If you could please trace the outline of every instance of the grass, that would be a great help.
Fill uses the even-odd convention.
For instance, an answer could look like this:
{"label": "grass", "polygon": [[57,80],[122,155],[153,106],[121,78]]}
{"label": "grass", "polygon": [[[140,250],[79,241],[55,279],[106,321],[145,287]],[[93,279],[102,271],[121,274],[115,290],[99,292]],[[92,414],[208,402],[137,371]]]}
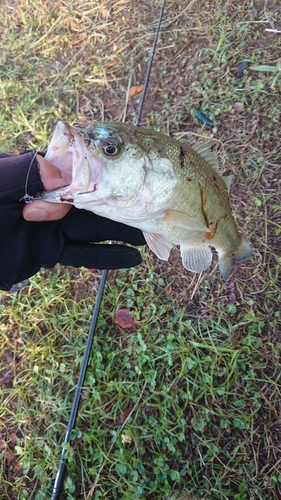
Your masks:
{"label": "grass", "polygon": [[[232,269],[232,275],[226,283],[220,280],[216,266],[199,276],[183,271],[176,249],[169,263],[161,262],[147,250],[143,250],[143,263],[137,269],[114,271],[109,273],[73,441],[67,452],[69,467],[64,496],[67,500],[91,498],[96,499],[189,500],[193,499],[278,500],[281,494],[280,407],[280,230],[280,80],[278,71],[254,69],[263,66],[280,68],[280,8],[277,1],[257,2],[215,0],[210,7],[198,0],[190,10],[187,2],[171,1],[167,3],[142,122],[192,144],[201,136],[211,136],[218,150],[223,170],[235,173],[231,197],[237,224],[251,242],[255,252],[254,260]],[[137,115],[139,97],[127,100],[129,86],[143,83],[153,39],[160,3],[140,5],[133,1],[51,1],[13,0],[2,2],[0,50],[0,133],[2,150],[18,150],[26,145],[44,148],[57,120],[131,120]],[[0,305],[1,365],[0,436],[1,469],[0,498],[46,500],[51,494],[100,277],[99,273],[57,266],[53,271],[43,270],[31,279],[30,284],[16,293],[1,293]],[[113,320],[115,312],[122,307],[131,309],[142,326],[136,330],[121,329]],[[221,122],[214,131],[192,116],[191,108],[200,108],[209,118]],[[242,78],[238,77],[237,68],[242,61],[249,62]],[[240,113],[233,106],[238,102],[244,105]]]}

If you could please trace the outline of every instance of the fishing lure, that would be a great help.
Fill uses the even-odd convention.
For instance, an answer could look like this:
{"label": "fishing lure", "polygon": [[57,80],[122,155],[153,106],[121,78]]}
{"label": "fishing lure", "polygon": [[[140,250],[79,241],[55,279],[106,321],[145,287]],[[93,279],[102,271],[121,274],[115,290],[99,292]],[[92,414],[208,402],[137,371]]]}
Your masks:
{"label": "fishing lure", "polygon": [[213,127],[216,125],[220,123],[221,122],[216,122],[216,124],[207,117],[206,116],[206,115],[201,112],[202,111],[194,108],[192,108],[191,111],[192,115],[193,115],[202,122],[208,126]]}

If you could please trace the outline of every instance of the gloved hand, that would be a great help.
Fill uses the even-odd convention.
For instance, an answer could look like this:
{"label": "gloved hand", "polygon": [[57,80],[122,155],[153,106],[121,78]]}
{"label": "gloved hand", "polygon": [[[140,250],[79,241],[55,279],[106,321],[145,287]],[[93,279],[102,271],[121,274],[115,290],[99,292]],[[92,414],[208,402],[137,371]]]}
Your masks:
{"label": "gloved hand", "polygon": [[[0,158],[0,243],[1,247],[0,262],[0,289],[9,290],[13,284],[21,281],[33,275],[42,267],[51,268],[57,263],[78,267],[82,266],[90,268],[103,269],[129,268],[141,263],[141,256],[137,249],[122,245],[93,244],[92,242],[99,242],[107,240],[123,241],[135,245],[142,245],[146,243],[140,230],[101,217],[89,212],[72,207],[65,217],[59,220],[44,222],[31,222],[24,219],[22,213],[24,202],[19,200],[23,197],[27,172],[34,152],[21,156]],[[35,161],[28,177],[28,194],[34,196],[44,188],[38,170],[38,166]]]}

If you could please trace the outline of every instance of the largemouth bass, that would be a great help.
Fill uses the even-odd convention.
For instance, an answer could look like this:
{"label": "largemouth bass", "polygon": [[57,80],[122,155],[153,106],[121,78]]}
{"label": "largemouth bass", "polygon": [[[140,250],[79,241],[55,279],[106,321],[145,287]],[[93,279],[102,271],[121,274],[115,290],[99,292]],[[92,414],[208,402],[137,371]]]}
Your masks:
{"label": "largemouth bass", "polygon": [[69,203],[113,220],[141,229],[150,248],[160,259],[168,260],[172,245],[180,245],[183,267],[194,272],[202,272],[210,266],[212,261],[211,246],[217,250],[219,257],[219,266],[222,278],[228,279],[231,262],[244,262],[252,257],[251,247],[238,232],[232,213],[228,193],[232,176],[224,177],[220,174],[216,154],[211,152],[208,145],[201,143],[192,148],[168,136],[150,129],[136,127],[119,123],[91,123],[74,126],[59,122],[55,130],[45,158],[62,170],[72,163],[72,180],[71,185],[43,194],[45,201]]}

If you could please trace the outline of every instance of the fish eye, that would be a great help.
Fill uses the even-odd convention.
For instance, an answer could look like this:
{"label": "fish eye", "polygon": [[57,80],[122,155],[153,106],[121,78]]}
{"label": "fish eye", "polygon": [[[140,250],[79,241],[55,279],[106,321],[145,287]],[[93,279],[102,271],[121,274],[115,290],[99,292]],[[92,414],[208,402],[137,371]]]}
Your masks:
{"label": "fish eye", "polygon": [[116,143],[108,143],[103,145],[103,152],[108,156],[113,156],[117,155],[120,151],[120,146]]}

